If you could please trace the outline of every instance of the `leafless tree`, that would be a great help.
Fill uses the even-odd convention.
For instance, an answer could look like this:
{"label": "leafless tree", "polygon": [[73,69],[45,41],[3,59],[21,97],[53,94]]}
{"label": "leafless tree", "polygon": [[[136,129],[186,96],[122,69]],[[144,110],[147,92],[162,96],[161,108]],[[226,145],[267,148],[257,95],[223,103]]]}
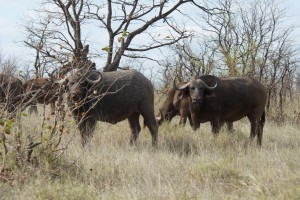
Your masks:
{"label": "leafless tree", "polygon": [[[113,71],[118,69],[122,56],[133,58],[154,59],[142,53],[155,49],[174,44],[182,39],[189,37],[192,33],[181,24],[177,23],[178,16],[187,15],[179,9],[184,5],[189,4],[202,11],[206,12],[210,12],[215,9],[210,10],[191,0],[183,0],[177,1],[173,0],[167,1],[137,1],[139,0],[129,1],[119,0],[113,1],[109,0],[100,2],[92,0],[44,0],[42,9],[37,10],[42,18],[37,25],[29,28],[28,32],[31,32],[37,39],[28,43],[27,45],[36,49],[36,51],[50,57],[57,59],[57,55],[63,55],[67,52],[72,53],[73,59],[87,59],[83,52],[84,46],[83,35],[87,36],[86,24],[97,24],[100,28],[99,32],[103,38],[107,38],[107,45],[102,46],[102,51],[106,52],[106,62],[104,67],[104,71]],[[163,27],[168,34],[156,34],[150,33],[156,28],[161,28]],[[41,37],[48,38],[42,42]],[[107,30],[104,35],[102,29]],[[39,30],[35,28],[41,26]]]}
{"label": "leafless tree", "polygon": [[16,57],[8,55],[4,55],[4,54],[0,52],[0,73],[8,74],[16,76],[17,74],[18,76],[18,71],[19,71],[17,59]]}
{"label": "leafless tree", "polygon": [[[294,27],[290,26],[285,26],[284,22],[285,18],[285,10],[280,8],[277,4],[272,1],[240,1],[226,0],[224,1],[218,1],[218,6],[223,12],[213,15],[206,13],[202,14],[203,23],[199,23],[199,26],[203,27],[205,37],[201,36],[197,37],[200,41],[208,41],[205,45],[201,45],[202,48],[207,47],[209,54],[207,54],[202,49],[201,54],[195,52],[199,52],[199,45],[192,45],[189,43],[181,43],[175,51],[175,55],[180,58],[179,66],[185,66],[187,73],[192,74],[189,66],[192,57],[196,57],[199,63],[203,63],[202,54],[208,60],[212,60],[213,65],[206,65],[206,69],[211,69],[207,72],[223,76],[233,76],[248,75],[256,78],[266,85],[268,92],[267,110],[276,107],[280,116],[284,115],[284,106],[287,100],[293,98],[293,87],[296,76],[296,70],[299,65],[299,49],[296,48],[296,42],[292,35],[294,31]],[[208,55],[213,55],[211,58]],[[200,44],[202,42],[195,42]]]}

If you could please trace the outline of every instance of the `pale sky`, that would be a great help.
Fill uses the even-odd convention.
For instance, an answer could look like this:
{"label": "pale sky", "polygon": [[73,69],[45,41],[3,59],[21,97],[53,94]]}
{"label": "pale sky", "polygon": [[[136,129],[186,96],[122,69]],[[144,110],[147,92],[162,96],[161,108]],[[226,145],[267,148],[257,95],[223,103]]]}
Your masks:
{"label": "pale sky", "polygon": [[[28,57],[28,48],[25,48],[22,42],[24,40],[24,36],[22,33],[22,28],[21,24],[23,23],[22,19],[31,12],[33,8],[38,8],[43,0],[0,0],[0,52],[5,55],[13,55],[20,59],[21,62],[23,58]],[[293,24],[299,27],[296,32],[296,37],[298,42],[300,43],[300,0],[280,0],[284,3],[282,4],[287,10],[288,19],[287,23]]]}

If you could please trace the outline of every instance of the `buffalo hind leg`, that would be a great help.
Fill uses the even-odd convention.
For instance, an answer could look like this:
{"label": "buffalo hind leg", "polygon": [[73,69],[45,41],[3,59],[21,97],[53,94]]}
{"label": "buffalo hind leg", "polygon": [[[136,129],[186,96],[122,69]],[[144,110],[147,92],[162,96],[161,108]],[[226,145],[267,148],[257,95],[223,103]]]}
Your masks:
{"label": "buffalo hind leg", "polygon": [[152,146],[157,146],[158,134],[158,125],[155,119],[154,113],[154,109],[144,108],[145,109],[141,109],[141,115],[143,116],[145,125],[147,126],[150,131],[152,138]]}
{"label": "buffalo hind leg", "polygon": [[260,147],[261,146],[262,136],[263,131],[263,127],[265,120],[265,111],[261,112],[261,108],[256,108],[248,115],[247,116],[251,124],[250,141],[254,141],[253,140],[257,134],[257,143]]}
{"label": "buffalo hind leg", "polygon": [[258,126],[257,120],[255,119],[253,119],[249,122],[251,123],[250,136],[250,140],[253,141],[253,140],[257,134]]}
{"label": "buffalo hind leg", "polygon": [[249,118],[251,128],[250,129],[250,141],[252,142],[254,138],[255,138],[258,132],[258,124],[259,126],[258,121],[255,116],[256,115],[248,115],[248,120]]}
{"label": "buffalo hind leg", "polygon": [[131,137],[130,142],[131,144],[135,144],[137,138],[141,129],[141,127],[139,123],[139,114],[137,113],[135,113],[131,115],[128,119],[131,130]]}
{"label": "buffalo hind leg", "polygon": [[258,127],[258,130],[257,143],[260,147],[262,144],[263,129],[265,121],[265,111],[263,111],[263,112],[260,119]]}

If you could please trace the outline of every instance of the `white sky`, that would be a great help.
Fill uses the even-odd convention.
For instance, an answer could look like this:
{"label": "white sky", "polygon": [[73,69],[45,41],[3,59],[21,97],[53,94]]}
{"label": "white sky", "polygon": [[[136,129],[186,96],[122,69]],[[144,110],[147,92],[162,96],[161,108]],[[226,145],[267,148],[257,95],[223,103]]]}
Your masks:
{"label": "white sky", "polygon": [[[43,0],[0,0],[0,51],[4,55],[13,55],[20,59],[21,63],[24,58],[25,61],[29,54],[28,52],[28,48],[25,48],[21,40],[24,40],[24,36],[22,33],[22,28],[21,24],[24,22],[23,18],[31,12],[33,8],[38,8]],[[287,10],[288,19],[290,19],[286,22],[298,26],[296,32],[296,41],[300,41],[300,0],[281,0],[283,5]]]}

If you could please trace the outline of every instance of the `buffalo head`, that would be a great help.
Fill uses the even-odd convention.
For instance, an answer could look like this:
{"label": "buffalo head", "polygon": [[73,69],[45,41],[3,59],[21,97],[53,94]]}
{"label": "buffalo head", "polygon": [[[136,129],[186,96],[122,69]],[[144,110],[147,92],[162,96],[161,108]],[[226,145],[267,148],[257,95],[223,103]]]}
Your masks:
{"label": "buffalo head", "polygon": [[92,88],[100,83],[101,83],[102,78],[102,74],[100,72],[93,70],[76,69],[70,72],[69,73],[65,78],[61,79],[58,80],[54,78],[53,73],[55,72],[52,73],[51,78],[52,82],[58,83],[62,86],[66,88],[65,89],[68,94],[68,99],[73,101],[74,102],[78,102],[83,100],[89,96],[89,95],[97,93],[97,91]]}
{"label": "buffalo head", "polygon": [[98,90],[92,89],[101,82],[102,78],[102,76],[100,72],[96,71],[80,72],[80,71],[73,75],[68,80],[67,90],[69,94],[69,97],[75,102],[81,101],[98,92],[96,91]]}
{"label": "buffalo head", "polygon": [[195,103],[199,105],[202,105],[204,98],[207,93],[211,92],[217,88],[217,82],[215,81],[216,82],[214,86],[209,86],[202,80],[198,78],[195,78],[191,80],[187,83],[181,86],[177,86],[175,82],[176,82],[176,76],[173,81],[173,87],[177,90],[179,90],[183,92],[183,95],[189,95],[192,103]]}

